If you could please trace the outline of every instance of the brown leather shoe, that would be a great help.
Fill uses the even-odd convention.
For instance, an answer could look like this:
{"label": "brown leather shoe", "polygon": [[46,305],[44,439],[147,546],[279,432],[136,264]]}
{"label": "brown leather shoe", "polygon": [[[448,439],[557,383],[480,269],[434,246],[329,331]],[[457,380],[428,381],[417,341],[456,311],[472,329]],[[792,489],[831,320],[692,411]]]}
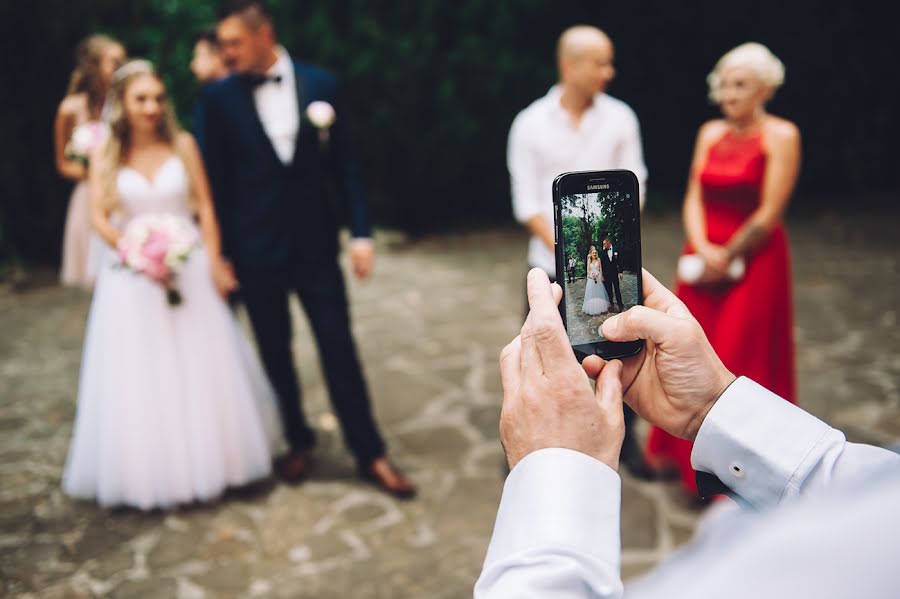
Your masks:
{"label": "brown leather shoe", "polygon": [[414,484],[406,478],[404,474],[389,462],[386,457],[380,457],[375,460],[367,467],[362,472],[363,477],[373,483],[387,493],[400,499],[410,499],[416,496],[417,490]]}
{"label": "brown leather shoe", "polygon": [[302,449],[300,450],[293,450],[275,460],[275,469],[281,479],[288,484],[297,484],[303,481],[308,473],[311,459],[311,449]]}

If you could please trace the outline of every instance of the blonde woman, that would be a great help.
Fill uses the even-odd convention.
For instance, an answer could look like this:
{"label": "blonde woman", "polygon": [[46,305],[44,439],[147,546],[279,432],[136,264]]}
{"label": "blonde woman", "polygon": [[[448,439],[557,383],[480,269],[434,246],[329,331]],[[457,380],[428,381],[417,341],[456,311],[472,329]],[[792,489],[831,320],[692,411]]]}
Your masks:
{"label": "blonde woman", "polygon": [[87,164],[71,153],[73,132],[79,127],[99,122],[113,73],[125,61],[126,53],[122,44],[109,36],[98,34],[87,38],[78,45],[76,52],[76,66],[71,76],[67,96],[60,102],[54,128],[55,164],[60,175],[77,183],[70,197],[64,233],[60,279],[63,284],[74,286],[88,286],[92,284],[96,268],[91,258],[91,228],[89,220],[88,191],[85,181],[87,177]]}
{"label": "blonde woman", "polygon": [[[784,65],[762,44],[748,42],[733,49],[721,58],[708,78],[711,99],[720,105],[723,117],[704,124],[699,131],[683,212],[687,241],[685,254],[699,254],[707,270],[699,284],[680,282],[676,292],[701,324],[718,354],[730,371],[746,375],[791,402],[796,402],[790,264],[788,242],[782,219],[797,180],[800,162],[800,134],[794,123],[766,112],[766,105],[784,81]],[[656,461],[673,463],[681,470],[683,486],[691,492],[696,489],[694,472],[690,462],[691,444],[655,428],[649,437],[648,454]],[[729,272],[729,265],[744,263],[744,274],[738,277]]]}
{"label": "blonde woman", "polygon": [[[148,61],[139,60],[126,63],[114,75],[110,98],[110,138],[91,158],[89,180],[92,224],[108,247],[99,271],[85,339],[75,429],[62,484],[67,494],[96,500],[104,506],[127,505],[144,510],[216,498],[227,486],[238,486],[269,475],[271,468],[271,445],[277,436],[278,427],[272,392],[223,297],[238,284],[220,255],[219,233],[206,177],[194,139],[177,126],[163,83]],[[124,226],[135,216],[148,213],[171,213],[189,222],[196,213],[203,244],[193,251],[176,281],[184,301],[178,306],[169,306],[163,285],[151,278],[116,267],[114,251]]]}
{"label": "blonde woman", "polygon": [[600,258],[595,246],[591,246],[586,261],[586,280],[584,298],[582,312],[592,316],[601,314],[608,311],[610,307],[609,297],[603,284],[603,278]]}

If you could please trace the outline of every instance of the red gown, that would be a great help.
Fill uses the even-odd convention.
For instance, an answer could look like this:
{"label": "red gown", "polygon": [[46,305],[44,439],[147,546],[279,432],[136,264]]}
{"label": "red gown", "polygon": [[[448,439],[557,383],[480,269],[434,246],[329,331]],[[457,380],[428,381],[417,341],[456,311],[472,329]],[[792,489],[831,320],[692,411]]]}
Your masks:
{"label": "red gown", "polygon": [[[747,376],[792,403],[796,403],[791,281],[789,250],[785,229],[779,225],[764,244],[747,259],[744,279],[731,285],[713,288],[693,286],[679,282],[676,293],[700,323],[714,348],[724,363],[734,374]],[[700,179],[708,240],[724,246],[759,205],[767,158],[762,146],[762,134],[738,136],[728,132],[710,148]],[[660,429],[653,428],[648,439],[647,460],[656,466],[673,465],[679,468],[683,485],[689,491],[696,492],[695,476],[690,461],[692,443],[672,436]],[[683,252],[694,253],[689,244]]]}

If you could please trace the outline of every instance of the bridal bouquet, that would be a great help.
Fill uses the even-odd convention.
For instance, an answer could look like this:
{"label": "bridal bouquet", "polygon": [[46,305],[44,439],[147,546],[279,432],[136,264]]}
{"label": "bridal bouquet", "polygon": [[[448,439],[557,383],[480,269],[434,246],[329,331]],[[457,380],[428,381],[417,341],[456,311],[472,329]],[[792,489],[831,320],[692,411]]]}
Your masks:
{"label": "bridal bouquet", "polygon": [[155,214],[151,213],[138,216],[129,222],[118,244],[118,253],[120,264],[136,273],[143,274],[164,285],[168,302],[172,306],[181,304],[182,296],[174,284],[174,279],[199,241],[195,228],[184,218],[170,214]]}
{"label": "bridal bouquet", "polygon": [[597,281],[599,276],[599,272],[597,271],[590,271],[588,275],[591,280],[595,282]]}
{"label": "bridal bouquet", "polygon": [[70,140],[66,148],[65,153],[66,158],[79,161],[86,167],[88,164],[91,153],[98,147],[105,142],[109,134],[109,127],[103,121],[89,121],[78,126],[74,129]]}

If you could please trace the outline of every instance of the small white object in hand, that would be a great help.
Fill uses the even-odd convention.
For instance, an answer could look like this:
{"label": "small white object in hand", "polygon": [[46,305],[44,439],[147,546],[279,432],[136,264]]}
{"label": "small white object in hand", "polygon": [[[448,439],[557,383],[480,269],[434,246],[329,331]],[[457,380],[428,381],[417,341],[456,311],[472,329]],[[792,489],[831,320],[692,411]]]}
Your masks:
{"label": "small white object in hand", "polygon": [[705,269],[705,262],[703,258],[695,253],[690,255],[685,255],[679,258],[677,268],[677,272],[678,278],[686,283],[691,284],[695,283],[700,280]]}
{"label": "small white object in hand", "polygon": [[332,105],[324,101],[314,101],[307,106],[306,114],[310,122],[318,129],[324,129],[332,126],[336,118],[336,114]]}
{"label": "small white object in hand", "polygon": [[[701,280],[706,270],[706,262],[699,254],[691,254],[679,257],[677,268],[677,275],[679,279],[688,284],[695,284]],[[746,269],[746,265],[743,257],[737,257],[730,262],[726,272],[729,278],[734,281],[740,280],[744,276]]]}

